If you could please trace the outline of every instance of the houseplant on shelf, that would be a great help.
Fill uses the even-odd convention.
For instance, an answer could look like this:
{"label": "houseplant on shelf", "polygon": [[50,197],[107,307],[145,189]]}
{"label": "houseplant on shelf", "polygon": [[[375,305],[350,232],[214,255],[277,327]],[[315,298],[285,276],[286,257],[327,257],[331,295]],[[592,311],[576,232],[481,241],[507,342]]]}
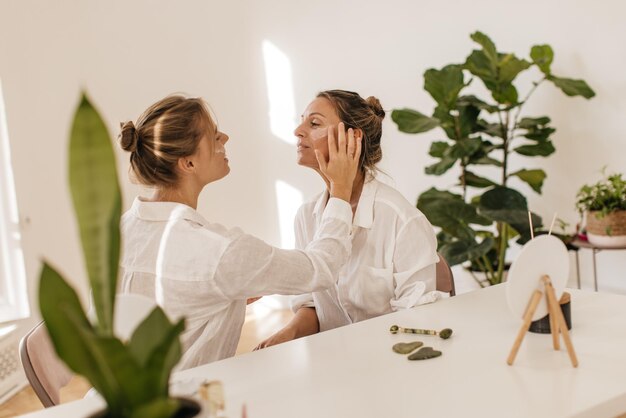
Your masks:
{"label": "houseplant on shelf", "polygon": [[45,261],[40,277],[39,300],[41,312],[57,354],[73,371],[85,377],[106,401],[107,409],[97,416],[138,418],[143,417],[161,418],[195,416],[200,406],[169,397],[169,379],[172,369],[181,357],[180,333],[184,330],[184,319],[172,324],[161,309],[157,306],[135,330],[128,342],[123,342],[114,335],[113,325],[120,245],[119,225],[121,210],[121,197],[117,175],[115,158],[109,134],[100,116],[84,94],[74,116],[69,149],[69,181],[80,232],[82,247],[97,319],[92,324],[83,309],[76,293],[50,264]]}
{"label": "houseplant on shelf", "polygon": [[603,179],[592,185],[583,185],[577,194],[576,207],[585,221],[585,227],[588,239],[591,244],[602,247],[626,246],[626,180],[622,178],[622,174],[604,175]]}
{"label": "houseplant on shelf", "polygon": [[[516,178],[529,185],[539,195],[547,173],[540,169],[521,169],[511,173],[510,161],[514,154],[529,157],[546,157],[556,151],[550,137],[555,131],[548,116],[522,118],[522,108],[540,85],[550,82],[569,96],[581,96],[588,99],[596,95],[585,81],[559,77],[552,73],[553,49],[548,45],[536,45],[531,48],[529,61],[509,53],[499,52],[490,38],[481,32],[474,32],[471,37],[480,47],[469,54],[463,63],[447,65],[440,69],[429,69],[424,74],[424,87],[437,104],[431,116],[407,108],[393,110],[392,119],[402,132],[417,134],[439,127],[448,138],[431,143],[429,154],[438,161],[424,169],[427,174],[439,176],[454,167],[459,171],[457,193],[430,188],[419,196],[417,206],[441,231],[438,235],[439,250],[451,265],[470,262],[470,269],[484,272],[487,280],[479,282],[481,286],[500,283],[503,279],[507,250],[512,239],[517,237],[520,244],[530,239],[527,201],[523,194],[509,185],[511,179]],[[521,99],[514,82],[520,73],[536,68],[538,76],[525,96]],[[476,78],[483,82],[492,97],[483,99],[467,92]],[[489,178],[480,174],[479,169],[486,166],[497,167],[497,178]],[[534,228],[541,228],[541,217],[532,214]]]}

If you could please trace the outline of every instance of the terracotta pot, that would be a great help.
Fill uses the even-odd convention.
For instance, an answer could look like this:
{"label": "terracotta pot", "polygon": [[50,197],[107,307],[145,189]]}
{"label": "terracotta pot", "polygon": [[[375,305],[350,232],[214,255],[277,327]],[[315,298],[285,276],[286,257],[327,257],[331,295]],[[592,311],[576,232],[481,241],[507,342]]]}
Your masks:
{"label": "terracotta pot", "polygon": [[[192,399],[187,398],[175,397],[181,404],[181,408],[177,412],[172,418],[191,418],[199,415],[202,409],[199,403]],[[107,410],[103,410],[95,413],[87,417],[89,418],[114,418],[109,415]]]}
{"label": "terracotta pot", "polygon": [[626,210],[618,210],[602,216],[600,211],[591,211],[586,213],[586,227],[588,239],[591,244],[601,247],[621,247],[626,246]]}

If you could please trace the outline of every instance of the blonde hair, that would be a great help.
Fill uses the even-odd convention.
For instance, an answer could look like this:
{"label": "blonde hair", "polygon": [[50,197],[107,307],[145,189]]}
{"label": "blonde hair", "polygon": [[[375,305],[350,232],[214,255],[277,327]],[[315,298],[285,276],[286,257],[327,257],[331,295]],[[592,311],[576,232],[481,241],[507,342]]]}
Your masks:
{"label": "blonde hair", "polygon": [[[175,185],[178,180],[176,166],[179,158],[191,155],[195,152],[200,141],[207,132],[214,133],[217,129],[205,101],[200,98],[188,98],[181,95],[170,95],[149,107],[137,120],[136,124],[130,121],[121,124],[121,132],[119,136],[119,141],[122,148],[130,153],[130,162],[132,173],[140,183],[151,186],[169,187]],[[211,147],[215,143],[210,141]]]}
{"label": "blonde hair", "polygon": [[379,100],[373,96],[363,99],[358,93],[342,90],[327,90],[318,93],[317,97],[325,98],[333,104],[340,120],[345,124],[346,128],[360,129],[363,133],[362,151],[359,163],[359,169],[368,172],[372,174],[378,171],[376,165],[382,158],[382,150],[380,144],[382,133],[382,122],[385,116],[385,112],[382,107]]}

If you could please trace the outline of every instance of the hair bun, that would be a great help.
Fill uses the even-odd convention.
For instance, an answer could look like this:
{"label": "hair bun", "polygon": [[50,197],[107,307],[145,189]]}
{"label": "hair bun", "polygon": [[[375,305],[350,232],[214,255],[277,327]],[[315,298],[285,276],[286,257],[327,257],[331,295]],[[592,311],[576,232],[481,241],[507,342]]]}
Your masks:
{"label": "hair bun", "polygon": [[366,101],[369,106],[373,111],[379,118],[384,119],[384,118],[386,114],[378,98],[377,98],[373,96],[369,96],[366,100]]}
{"label": "hair bun", "polygon": [[126,151],[130,152],[134,152],[137,148],[139,137],[136,129],[132,120],[125,123],[121,123],[121,131],[119,139],[121,147]]}

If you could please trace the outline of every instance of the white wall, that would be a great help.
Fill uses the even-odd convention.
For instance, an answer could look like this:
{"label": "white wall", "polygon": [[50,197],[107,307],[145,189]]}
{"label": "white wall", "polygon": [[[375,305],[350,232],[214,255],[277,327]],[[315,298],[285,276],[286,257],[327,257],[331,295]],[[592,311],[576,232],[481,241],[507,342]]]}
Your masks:
{"label": "white wall", "polygon": [[[40,256],[55,262],[84,292],[85,279],[66,177],[67,142],[72,114],[82,88],[86,89],[106,120],[113,136],[117,134],[120,121],[135,119],[149,104],[169,93],[180,92],[206,97],[217,114],[221,128],[232,137],[227,147],[232,169],[230,177],[206,188],[199,209],[208,218],[231,226],[238,225],[276,245],[280,243],[274,182],[284,180],[310,197],[323,186],[313,174],[296,166],[294,148],[271,134],[262,47],[264,40],[272,43],[290,59],[296,110],[300,113],[318,90],[337,87],[379,97],[385,109],[409,106],[430,113],[434,104],[423,88],[422,73],[429,68],[463,60],[473,46],[468,34],[478,29],[490,35],[500,49],[526,56],[532,44],[549,43],[555,49],[554,73],[586,80],[598,94],[592,101],[568,98],[550,85],[543,86],[526,108],[527,115],[550,115],[557,130],[554,140],[558,152],[546,159],[514,160],[513,165],[543,168],[548,174],[542,197],[523,187],[531,207],[549,222],[553,212],[575,225],[574,196],[580,184],[596,180],[601,166],[626,173],[626,140],[624,132],[626,109],[626,47],[625,4],[619,1],[505,1],[501,0],[449,1],[335,1],[296,2],[287,0],[212,2],[204,0],[169,1],[3,0],[0,4],[0,76],[4,86],[19,205],[24,223],[24,238],[30,287],[35,290]],[[438,131],[419,136],[402,135],[389,119],[385,125],[383,168],[410,202],[430,186],[447,187],[455,181],[453,177],[426,177],[422,168],[432,162],[426,152],[431,141],[441,136]],[[600,253],[600,289],[626,292],[626,253]],[[127,181],[127,156],[118,152],[127,207],[138,189]],[[590,259],[583,253],[584,287],[591,286]]]}

